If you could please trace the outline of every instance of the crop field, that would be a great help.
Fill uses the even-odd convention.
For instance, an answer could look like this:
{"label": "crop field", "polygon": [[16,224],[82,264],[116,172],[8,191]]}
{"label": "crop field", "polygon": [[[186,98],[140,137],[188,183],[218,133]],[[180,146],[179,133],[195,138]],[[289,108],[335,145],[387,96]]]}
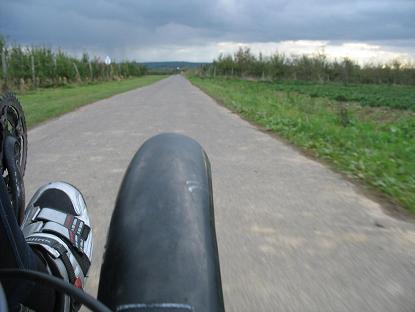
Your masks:
{"label": "crop field", "polygon": [[[413,111],[415,106],[415,88],[406,86],[372,85],[353,85],[288,82],[265,82],[218,78],[213,79],[190,76],[190,81],[233,111],[275,133],[316,156],[327,161],[340,171],[367,184],[381,192],[390,199],[415,213],[415,115]],[[278,161],[277,154],[274,161]]]}
{"label": "crop field", "polygon": [[297,81],[281,81],[272,84],[275,90],[287,92],[296,92],[314,97],[323,97],[342,102],[357,102],[362,105],[376,107],[387,107],[399,109],[409,109],[415,111],[415,86],[399,85],[390,86],[379,84],[353,84],[331,83],[321,83]]}

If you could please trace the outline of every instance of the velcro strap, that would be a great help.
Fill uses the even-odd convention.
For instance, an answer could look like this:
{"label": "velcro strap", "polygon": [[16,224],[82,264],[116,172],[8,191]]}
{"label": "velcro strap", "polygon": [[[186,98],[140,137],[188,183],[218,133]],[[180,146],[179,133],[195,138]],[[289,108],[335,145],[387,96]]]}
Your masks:
{"label": "velcro strap", "polygon": [[40,237],[32,236],[25,239],[29,243],[43,244],[48,246],[52,248],[58,252],[66,269],[70,283],[74,283],[76,276],[73,268],[67,253],[68,252],[66,248],[60,243],[52,238],[48,237]]}
{"label": "velcro strap", "polygon": [[46,222],[42,229],[41,228],[41,232],[50,233],[56,234],[62,237],[67,239],[79,252],[84,253],[83,249],[84,247],[84,241],[81,236],[77,234],[73,231],[57,223],[51,222]]}
{"label": "velcro strap", "polygon": [[57,223],[74,232],[75,234],[80,236],[83,240],[87,239],[90,232],[90,227],[87,225],[80,219],[75,216],[53,209],[49,208],[42,208],[36,216],[33,221],[48,221]]}

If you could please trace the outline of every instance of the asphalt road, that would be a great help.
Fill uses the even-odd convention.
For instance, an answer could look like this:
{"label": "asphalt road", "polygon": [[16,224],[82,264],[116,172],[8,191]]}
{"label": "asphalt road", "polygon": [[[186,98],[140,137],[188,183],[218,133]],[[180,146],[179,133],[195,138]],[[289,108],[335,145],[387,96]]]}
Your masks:
{"label": "asphalt road", "polygon": [[96,293],[107,229],[119,186],[126,168],[134,153],[147,138],[162,132],[176,132],[186,134],[199,141],[206,150],[212,164],[216,222],[226,311],[415,311],[415,225],[386,216],[379,204],[366,197],[352,184],[320,163],[307,158],[293,148],[266,134],[219,105],[180,76],[173,76],[149,86],[94,103],[37,127],[29,132],[29,148],[27,173],[25,178],[27,196],[32,196],[37,187],[51,180],[63,180],[75,184],[85,195],[94,228],[95,242],[94,260],[87,289],[92,295]]}

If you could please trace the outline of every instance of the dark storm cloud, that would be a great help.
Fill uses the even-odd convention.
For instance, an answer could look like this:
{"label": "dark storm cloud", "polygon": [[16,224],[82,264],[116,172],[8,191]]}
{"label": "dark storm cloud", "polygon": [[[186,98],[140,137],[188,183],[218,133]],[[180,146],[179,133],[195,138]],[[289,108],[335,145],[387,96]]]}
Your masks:
{"label": "dark storm cloud", "polygon": [[270,41],[293,40],[365,41],[400,42],[406,44],[415,40],[415,0],[393,0],[389,1],[375,0],[317,0],[303,1],[265,0],[261,1],[237,0],[188,1],[184,0],[157,0],[147,1],[125,0],[73,0],[69,1],[61,0],[52,1],[42,0],[1,0],[0,15],[0,32],[19,42],[26,43],[44,43],[74,50],[91,49],[98,51],[110,51],[119,55],[128,55],[129,50],[172,45],[180,46],[197,45],[220,41],[265,42]]}

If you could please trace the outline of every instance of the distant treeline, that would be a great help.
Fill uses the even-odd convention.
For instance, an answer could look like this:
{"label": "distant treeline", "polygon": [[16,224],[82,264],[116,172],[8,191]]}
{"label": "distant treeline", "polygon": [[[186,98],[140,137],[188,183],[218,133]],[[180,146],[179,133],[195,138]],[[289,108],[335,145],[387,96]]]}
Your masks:
{"label": "distant treeline", "polygon": [[272,80],[297,80],[327,82],[360,83],[387,84],[396,84],[415,85],[415,68],[414,64],[403,64],[398,59],[388,64],[369,64],[361,66],[352,60],[347,58],[340,60],[330,60],[322,53],[314,55],[288,56],[279,53],[265,57],[261,54],[257,57],[251,52],[249,48],[241,48],[233,55],[221,55],[212,63],[201,66],[201,76],[225,76],[247,78],[254,78]]}
{"label": "distant treeline", "polygon": [[173,61],[166,61],[164,62],[143,62],[142,64],[146,66],[148,70],[149,74],[161,74],[165,75],[176,74],[186,71],[199,68],[202,65],[208,64],[206,63],[195,62]]}
{"label": "distant treeline", "polygon": [[113,62],[109,65],[106,65],[103,60],[98,57],[92,57],[85,53],[79,58],[74,57],[61,50],[55,51],[48,47],[34,46],[28,47],[15,44],[7,44],[6,40],[0,36],[0,85],[5,85],[7,82],[8,87],[14,89],[26,89],[36,87],[48,87],[59,86],[74,82],[79,83],[106,80],[118,80],[130,77],[141,76],[145,74],[147,70],[145,66],[136,62],[127,61],[119,62]]}

